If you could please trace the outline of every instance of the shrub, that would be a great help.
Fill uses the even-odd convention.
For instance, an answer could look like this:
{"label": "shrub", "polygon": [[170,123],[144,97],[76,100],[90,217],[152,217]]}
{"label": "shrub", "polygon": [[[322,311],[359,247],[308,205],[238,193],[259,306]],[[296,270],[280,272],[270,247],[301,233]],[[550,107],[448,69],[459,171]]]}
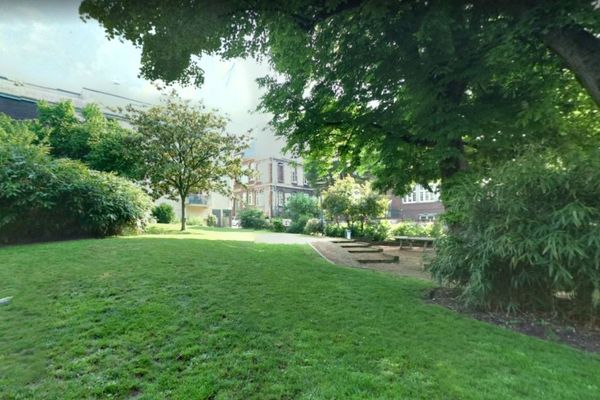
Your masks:
{"label": "shrub", "polygon": [[334,224],[329,224],[325,226],[324,232],[326,236],[333,237],[344,237],[346,228],[345,226]]}
{"label": "shrub", "polygon": [[572,293],[577,310],[590,314],[599,312],[600,291],[600,152],[596,148],[586,155],[581,153],[556,155],[549,152],[531,152],[488,173],[486,179],[466,181],[456,185],[448,194],[449,207],[448,218],[454,225],[450,235],[438,244],[437,256],[431,265],[431,272],[438,280],[452,282],[462,288],[464,301],[472,305],[513,310],[521,308],[556,308],[558,292]]}
{"label": "shrub", "polygon": [[320,212],[317,199],[304,193],[296,193],[291,195],[289,199],[286,201],[285,210],[285,216],[294,221],[298,220],[301,216],[307,216],[310,218],[318,217]]}
{"label": "shrub", "polygon": [[272,231],[277,232],[285,232],[286,230],[286,228],[280,218],[276,218],[271,221],[271,225],[270,226]]}
{"label": "shrub", "polygon": [[307,215],[301,215],[295,220],[293,220],[287,229],[287,232],[292,233],[303,233],[306,225],[308,221],[311,217]]}
{"label": "shrub", "polygon": [[150,200],[139,187],[127,180],[114,175],[90,170],[80,162],[63,159],[53,160],[49,157],[47,149],[42,146],[33,145],[30,141],[8,139],[0,142],[0,242],[4,243],[62,239],[78,237],[98,237],[119,234],[126,228],[140,228],[145,221],[151,205]]}
{"label": "shrub", "polygon": [[323,232],[323,225],[321,221],[321,220],[314,218],[310,218],[306,223],[304,227],[303,232],[306,234],[312,235],[317,234],[322,234]]}
{"label": "shrub", "polygon": [[353,236],[360,237],[373,241],[383,241],[387,240],[391,233],[391,225],[386,221],[380,221],[382,222],[377,222],[366,225],[361,232],[358,228],[355,233],[353,229]]}
{"label": "shrub", "polygon": [[410,221],[405,221],[397,224],[392,228],[393,234],[395,236],[429,237],[438,238],[443,235],[443,226],[441,222],[437,221],[435,222],[421,223]]}
{"label": "shrub", "polygon": [[214,227],[217,226],[217,218],[215,215],[211,214],[206,217],[206,225],[210,227]]}
{"label": "shrub", "polygon": [[240,221],[242,228],[249,229],[263,229],[267,226],[267,222],[264,215],[262,211],[257,209],[251,208],[246,208],[240,212]]}
{"label": "shrub", "polygon": [[152,214],[158,223],[162,223],[167,224],[172,222],[175,220],[176,216],[172,206],[170,204],[164,203],[153,207]]}
{"label": "shrub", "polygon": [[205,220],[202,218],[197,216],[193,216],[191,217],[187,217],[186,224],[192,226],[204,226],[204,224]]}

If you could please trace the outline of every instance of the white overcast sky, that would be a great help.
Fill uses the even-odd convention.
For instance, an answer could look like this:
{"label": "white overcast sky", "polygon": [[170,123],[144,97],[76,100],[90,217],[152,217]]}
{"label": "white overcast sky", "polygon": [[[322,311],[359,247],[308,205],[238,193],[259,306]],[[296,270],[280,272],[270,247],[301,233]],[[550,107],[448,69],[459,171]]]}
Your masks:
{"label": "white overcast sky", "polygon": [[[151,82],[138,77],[140,62],[140,51],[130,43],[107,39],[101,26],[94,20],[83,22],[78,15],[79,0],[0,0],[0,76],[36,84],[79,92],[83,86],[150,102],[158,102],[160,93]],[[209,108],[216,108],[229,115],[232,121],[228,128],[234,133],[244,133],[251,129],[258,136],[260,145],[269,147],[268,153],[278,152],[280,145],[274,143],[274,138],[265,129],[269,120],[269,115],[254,112],[258,103],[261,92],[255,80],[269,72],[268,66],[252,60],[221,61],[216,58],[202,58],[200,64],[205,72],[205,84],[200,88],[184,88],[179,91],[183,97],[203,101]],[[277,154],[260,154],[264,156]]]}

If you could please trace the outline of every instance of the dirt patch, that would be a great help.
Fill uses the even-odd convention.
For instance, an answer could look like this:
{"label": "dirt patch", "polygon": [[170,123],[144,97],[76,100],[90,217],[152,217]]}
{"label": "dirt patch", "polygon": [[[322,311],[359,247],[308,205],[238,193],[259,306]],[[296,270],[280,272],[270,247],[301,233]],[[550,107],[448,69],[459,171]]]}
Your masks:
{"label": "dirt patch", "polygon": [[468,309],[457,300],[458,293],[456,289],[446,288],[437,288],[427,292],[426,302],[440,305],[462,314],[478,320],[486,322],[528,335],[551,341],[562,343],[580,349],[600,354],[600,326],[594,326],[576,321],[566,320],[549,313],[534,313],[508,314],[501,312],[487,312]]}
{"label": "dirt patch", "polygon": [[371,254],[371,256],[383,255],[383,257],[398,256],[398,261],[390,263],[358,263],[357,259],[367,257],[362,253],[350,253],[347,248],[341,247],[341,244],[324,241],[311,243],[311,246],[320,253],[319,254],[335,264],[344,266],[388,272],[396,275],[405,276],[422,279],[430,279],[429,273],[424,270],[424,257],[429,256],[420,251],[399,250],[397,246],[375,246],[383,248],[383,252]]}

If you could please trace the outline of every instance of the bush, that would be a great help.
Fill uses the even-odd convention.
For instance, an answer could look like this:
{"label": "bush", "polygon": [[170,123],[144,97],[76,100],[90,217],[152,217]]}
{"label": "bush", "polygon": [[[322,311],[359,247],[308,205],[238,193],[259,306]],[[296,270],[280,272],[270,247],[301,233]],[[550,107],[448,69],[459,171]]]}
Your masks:
{"label": "bush", "polygon": [[63,239],[79,237],[100,237],[122,233],[127,228],[140,228],[145,221],[151,206],[150,200],[139,187],[127,180],[114,175],[90,170],[80,162],[63,159],[53,160],[49,157],[47,147],[34,145],[28,140],[9,138],[5,136],[0,144],[0,242],[5,243]]}
{"label": "bush", "polygon": [[172,222],[175,220],[176,216],[172,206],[170,204],[164,203],[153,207],[152,214],[158,223],[162,223],[167,224]]}
{"label": "bush", "polygon": [[586,155],[581,153],[556,155],[549,152],[532,152],[490,171],[484,179],[457,184],[448,194],[449,205],[447,218],[453,225],[452,234],[438,243],[437,256],[431,265],[431,272],[437,280],[452,282],[462,288],[464,301],[475,306],[509,309],[555,308],[558,301],[556,295],[559,291],[574,295],[574,308],[589,315],[600,311],[600,152],[596,148]]}
{"label": "bush", "polygon": [[303,233],[306,225],[308,221],[311,217],[307,215],[300,215],[296,220],[292,221],[287,230],[288,233]]}
{"label": "bush", "polygon": [[421,223],[410,221],[406,221],[396,224],[392,229],[393,235],[396,236],[428,237],[438,238],[443,235],[443,226],[441,222],[437,221],[435,222]]}
{"label": "bush", "polygon": [[193,216],[191,217],[186,217],[186,224],[190,226],[204,226],[204,224],[205,220],[202,218],[197,216]]}
{"label": "bush", "polygon": [[280,218],[276,218],[271,221],[270,229],[275,232],[285,232],[286,230],[286,228]]}
{"label": "bush", "polygon": [[373,241],[384,241],[388,239],[391,233],[391,225],[386,221],[382,221],[380,222],[372,223],[365,226],[362,232],[357,228],[355,233],[353,229],[353,236],[360,237]]}
{"label": "bush", "polygon": [[333,237],[345,237],[345,233],[346,227],[341,225],[333,224],[329,224],[325,226],[324,233],[326,236]]}
{"label": "bush", "polygon": [[240,221],[242,228],[247,229],[264,229],[267,225],[266,218],[262,211],[257,209],[251,208],[246,208],[240,212]]}
{"label": "bush", "polygon": [[321,221],[321,220],[314,218],[310,218],[306,223],[303,230],[303,233],[311,235],[318,234],[322,234],[323,232],[323,225]]}
{"label": "bush", "polygon": [[217,226],[217,218],[215,215],[211,214],[206,217],[206,225],[210,227],[214,227]]}
{"label": "bush", "polygon": [[308,216],[308,218],[314,218],[319,216],[320,211],[317,199],[304,193],[296,193],[291,195],[289,199],[286,201],[285,210],[285,216],[295,221],[304,216]]}

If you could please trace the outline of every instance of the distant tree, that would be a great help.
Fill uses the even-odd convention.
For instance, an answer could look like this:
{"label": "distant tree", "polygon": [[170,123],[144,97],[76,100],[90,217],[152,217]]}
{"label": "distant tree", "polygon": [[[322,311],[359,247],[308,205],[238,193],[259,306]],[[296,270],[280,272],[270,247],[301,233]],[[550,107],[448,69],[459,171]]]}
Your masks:
{"label": "distant tree", "polygon": [[361,230],[364,228],[364,224],[371,219],[384,216],[389,201],[383,196],[373,190],[368,182],[361,184],[351,177],[342,178],[337,180],[324,192],[322,206],[330,218],[338,224],[343,218],[351,227],[355,222],[359,222]]}
{"label": "distant tree", "polygon": [[100,137],[96,138],[91,144],[89,153],[85,156],[84,161],[92,168],[101,171],[112,172],[136,180],[141,180],[143,177],[143,163],[141,157],[141,137],[138,133],[120,126],[114,121],[109,121],[109,126]]}
{"label": "distant tree", "polygon": [[310,218],[314,218],[320,216],[319,207],[317,199],[304,193],[296,193],[291,195],[286,203],[285,208],[285,216],[295,221],[301,216],[307,216]]}
{"label": "distant tree", "polygon": [[330,219],[335,221],[338,225],[343,218],[349,223],[351,223],[353,214],[352,208],[354,203],[353,199],[357,190],[357,186],[353,178],[348,177],[343,179],[338,180],[323,193],[322,207]]}
{"label": "distant tree", "polygon": [[188,101],[183,101],[172,93],[162,105],[152,107],[146,110],[137,110],[130,107],[131,120],[141,137],[141,153],[144,166],[144,173],[151,187],[153,196],[158,198],[163,194],[181,201],[181,231],[186,229],[185,201],[191,193],[205,193],[211,191],[230,194],[229,179],[237,179],[242,175],[241,154],[247,146],[247,137],[225,133],[227,120],[215,112],[206,111],[203,106],[194,106]]}
{"label": "distant tree", "polygon": [[38,105],[39,117],[30,124],[38,137],[38,142],[50,145],[51,155],[58,158],[69,158],[82,161],[95,170],[115,173],[136,180],[141,178],[140,169],[139,135],[129,129],[122,127],[117,121],[107,119],[98,106],[92,103],[86,105],[81,111],[81,118],[77,115],[75,107],[71,101],[65,101],[54,104],[41,101]]}
{"label": "distant tree", "polygon": [[360,227],[362,231],[364,228],[364,224],[373,218],[379,218],[384,216],[389,204],[389,200],[380,194],[372,190],[368,184],[360,185],[360,196],[357,200],[354,206],[354,214],[357,221],[360,222]]}
{"label": "distant tree", "polygon": [[[83,160],[90,150],[90,135],[93,133],[77,118],[75,107],[71,101],[63,101],[55,104],[51,104],[44,101],[38,102],[38,116],[35,130],[36,130],[40,141],[45,141],[49,144],[52,155],[59,158],[63,157],[80,160]],[[93,115],[96,110],[96,106],[90,105],[86,111],[88,116]]]}

